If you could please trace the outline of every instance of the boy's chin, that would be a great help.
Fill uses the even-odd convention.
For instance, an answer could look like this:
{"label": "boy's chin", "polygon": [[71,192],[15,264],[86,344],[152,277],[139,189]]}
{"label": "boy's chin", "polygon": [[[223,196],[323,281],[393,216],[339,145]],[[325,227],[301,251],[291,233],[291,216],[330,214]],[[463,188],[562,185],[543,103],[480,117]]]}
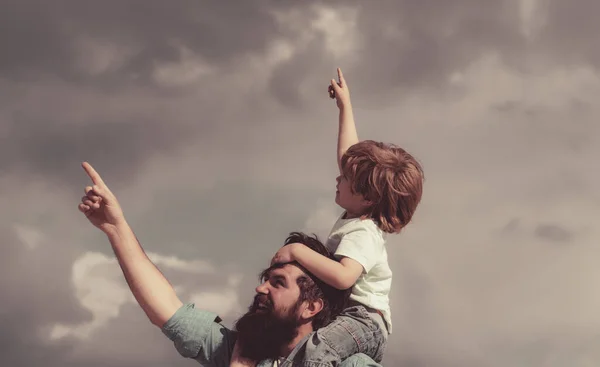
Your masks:
{"label": "boy's chin", "polygon": [[339,207],[345,211],[349,210],[340,202],[339,197],[340,196],[336,196],[335,201],[335,202]]}

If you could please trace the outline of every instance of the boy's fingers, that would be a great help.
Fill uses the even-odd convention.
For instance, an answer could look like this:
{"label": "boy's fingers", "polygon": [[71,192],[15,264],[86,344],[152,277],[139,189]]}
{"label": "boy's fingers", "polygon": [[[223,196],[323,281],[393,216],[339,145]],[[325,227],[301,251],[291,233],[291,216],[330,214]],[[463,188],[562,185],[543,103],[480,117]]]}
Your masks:
{"label": "boy's fingers", "polygon": [[330,86],[332,85],[328,86],[328,91],[329,97],[333,99],[334,98],[336,97],[335,92],[332,86]]}
{"label": "boy's fingers", "polygon": [[340,93],[341,92],[341,88],[337,82],[333,79],[331,79],[331,85],[334,90],[336,93]]}

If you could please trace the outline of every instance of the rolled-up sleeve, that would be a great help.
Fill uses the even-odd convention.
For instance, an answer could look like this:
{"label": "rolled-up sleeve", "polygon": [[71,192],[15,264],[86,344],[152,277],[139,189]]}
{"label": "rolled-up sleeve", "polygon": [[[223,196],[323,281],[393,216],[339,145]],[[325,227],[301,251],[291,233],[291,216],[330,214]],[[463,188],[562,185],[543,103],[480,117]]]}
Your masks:
{"label": "rolled-up sleeve", "polygon": [[184,304],[163,326],[162,331],[169,339],[173,341],[176,349],[183,357],[195,359],[204,366],[224,367],[229,365],[235,342],[235,333],[221,324],[221,320],[216,313],[196,309],[194,304]]}

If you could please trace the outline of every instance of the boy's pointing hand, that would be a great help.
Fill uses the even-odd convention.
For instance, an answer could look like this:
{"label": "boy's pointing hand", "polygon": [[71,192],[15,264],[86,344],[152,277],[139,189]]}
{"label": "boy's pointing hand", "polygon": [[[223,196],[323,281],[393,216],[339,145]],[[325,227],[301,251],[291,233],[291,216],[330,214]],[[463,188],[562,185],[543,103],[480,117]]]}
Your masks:
{"label": "boy's pointing hand", "polygon": [[343,108],[350,105],[350,96],[349,89],[345,80],[342,72],[340,68],[337,69],[338,74],[338,78],[339,82],[337,82],[332,78],[328,90],[330,98],[335,98],[338,108],[342,109]]}

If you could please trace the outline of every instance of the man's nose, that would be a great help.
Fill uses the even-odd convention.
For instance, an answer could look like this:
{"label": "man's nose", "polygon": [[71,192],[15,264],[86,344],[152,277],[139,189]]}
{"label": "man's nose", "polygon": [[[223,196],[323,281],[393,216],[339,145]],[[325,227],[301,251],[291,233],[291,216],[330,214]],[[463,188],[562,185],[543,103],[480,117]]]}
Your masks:
{"label": "man's nose", "polygon": [[255,288],[256,293],[261,294],[268,294],[268,288],[267,283],[269,282],[264,282]]}
{"label": "man's nose", "polygon": [[339,184],[341,180],[341,175],[340,175],[336,177],[336,182]]}

